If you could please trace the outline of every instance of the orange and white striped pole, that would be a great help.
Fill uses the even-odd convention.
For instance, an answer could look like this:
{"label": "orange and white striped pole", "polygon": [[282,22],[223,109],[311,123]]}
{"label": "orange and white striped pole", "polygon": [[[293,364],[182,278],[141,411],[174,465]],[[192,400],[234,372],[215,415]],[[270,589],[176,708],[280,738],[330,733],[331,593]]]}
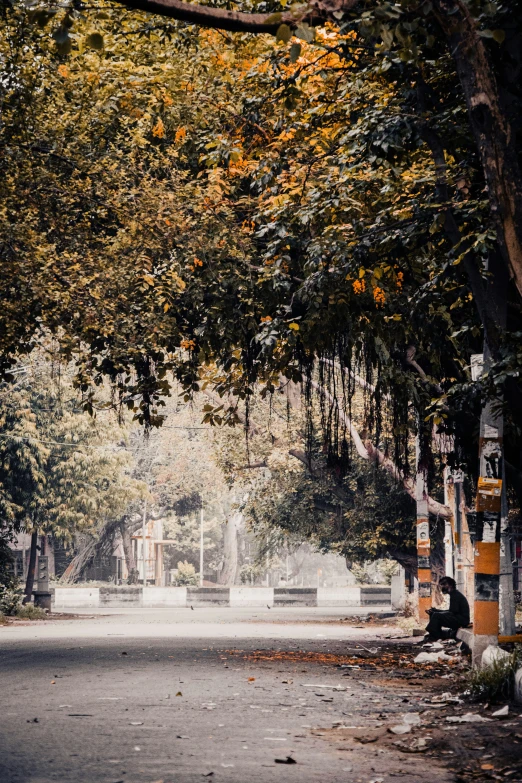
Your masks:
{"label": "orange and white striped pole", "polygon": [[428,503],[427,470],[423,467],[420,451],[420,441],[417,436],[416,445],[416,460],[417,464],[416,483],[416,496],[417,522],[416,527],[418,574],[418,618],[421,623],[428,622],[429,618],[427,611],[432,605],[431,574],[429,518]]}
{"label": "orange and white striped pole", "polygon": [[[480,428],[479,451],[479,473],[476,502],[477,520],[476,539],[474,545],[474,607],[473,630],[474,634],[473,651],[473,665],[480,665],[482,653],[487,646],[498,644],[499,624],[500,543],[502,494],[505,490],[502,479],[503,473],[503,417],[496,415],[490,403],[482,409]],[[480,377],[483,367],[483,355],[475,355],[472,359],[473,378]]]}

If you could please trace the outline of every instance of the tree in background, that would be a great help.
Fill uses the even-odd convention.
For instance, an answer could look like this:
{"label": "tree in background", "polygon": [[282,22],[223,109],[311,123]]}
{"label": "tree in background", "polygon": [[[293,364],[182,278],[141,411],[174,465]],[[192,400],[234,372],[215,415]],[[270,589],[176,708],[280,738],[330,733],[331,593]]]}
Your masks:
{"label": "tree in background", "polygon": [[76,533],[98,531],[111,521],[118,520],[143,489],[130,477],[128,452],[120,445],[123,434],[113,414],[105,415],[101,412],[95,420],[83,411],[79,403],[78,392],[73,388],[71,369],[60,364],[53,355],[53,345],[46,340],[16,368],[16,382],[2,385],[3,402],[0,420],[0,495],[4,518],[13,532],[24,530],[31,533],[31,551],[24,600],[30,600],[34,582],[38,535],[47,534],[70,543]]}

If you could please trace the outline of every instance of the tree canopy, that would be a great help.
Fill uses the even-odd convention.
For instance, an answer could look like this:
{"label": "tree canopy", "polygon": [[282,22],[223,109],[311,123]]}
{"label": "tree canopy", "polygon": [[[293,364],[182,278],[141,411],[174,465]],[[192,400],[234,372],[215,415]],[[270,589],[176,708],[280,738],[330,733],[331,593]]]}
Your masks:
{"label": "tree canopy", "polygon": [[[6,368],[42,323],[55,331],[67,357],[75,356],[86,409],[97,408],[96,386],[106,374],[112,379],[118,399],[147,424],[161,424],[161,396],[169,393],[171,370],[189,394],[205,387],[222,396],[206,409],[206,421],[238,423],[237,397],[249,401],[258,383],[270,394],[284,379],[302,382],[305,394],[320,393],[323,412],[320,423],[330,465],[342,465],[351,449],[347,416],[357,386],[366,394],[364,433],[391,455],[404,474],[412,469],[411,434],[423,422],[425,442],[431,440],[433,424],[454,438],[455,460],[474,473],[479,410],[486,397],[504,401],[508,417],[506,443],[513,487],[520,488],[520,144],[520,10],[517,4],[436,0],[431,3],[321,3],[288,11],[277,5],[238,11],[171,1],[129,2],[82,8],[11,4],[4,6],[3,200],[2,227],[5,270],[1,285],[6,304],[2,357]],[[494,361],[486,377],[471,383],[470,355],[481,352],[484,334]],[[506,317],[499,311],[498,300],[509,302]],[[216,30],[191,27],[190,21]]]}

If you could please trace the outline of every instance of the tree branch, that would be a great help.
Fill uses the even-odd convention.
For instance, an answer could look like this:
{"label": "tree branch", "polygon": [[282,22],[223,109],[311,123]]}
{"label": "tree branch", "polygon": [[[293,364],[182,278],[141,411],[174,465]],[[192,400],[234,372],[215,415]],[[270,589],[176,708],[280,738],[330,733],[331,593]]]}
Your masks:
{"label": "tree branch", "polygon": [[[370,460],[381,467],[393,477],[397,482],[402,484],[406,492],[414,499],[416,500],[415,485],[412,479],[406,477],[389,458],[368,440],[363,442],[358,432],[349,417],[339,408],[337,400],[325,389],[319,384],[312,380],[312,387],[316,389],[327,398],[330,402],[338,407],[339,414],[350,433],[359,454],[363,459]],[[429,513],[445,518],[449,518],[451,514],[450,508],[429,497],[428,502]]]}
{"label": "tree branch", "polygon": [[116,0],[117,3],[131,10],[139,10],[170,18],[190,24],[233,32],[275,34],[282,22],[294,30],[302,20],[313,26],[319,24],[332,17],[334,13],[348,10],[354,6],[358,0],[316,0],[297,14],[292,12],[263,14],[233,11],[184,2],[180,0]]}

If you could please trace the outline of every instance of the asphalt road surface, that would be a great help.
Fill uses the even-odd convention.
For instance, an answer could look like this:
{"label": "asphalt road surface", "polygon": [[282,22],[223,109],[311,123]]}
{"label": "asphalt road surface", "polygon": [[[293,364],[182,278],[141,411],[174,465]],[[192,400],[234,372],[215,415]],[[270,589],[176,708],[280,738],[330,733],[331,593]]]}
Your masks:
{"label": "asphalt road surface", "polygon": [[[235,610],[228,609],[138,610],[88,611],[80,618],[0,627],[0,783],[191,783],[208,779],[219,783],[264,783],[294,781],[301,783],[387,783],[393,779],[409,783],[448,783],[455,778],[436,759],[401,753],[390,744],[382,747],[367,741],[375,727],[399,721],[406,711],[418,711],[421,695],[407,695],[382,683],[369,681],[334,666],[293,659],[300,651],[346,654],[363,646],[386,644],[383,638],[397,635],[397,628],[383,626],[368,628],[355,618],[350,623],[337,623],[347,610]],[[337,720],[353,728],[342,730],[331,729]]]}

